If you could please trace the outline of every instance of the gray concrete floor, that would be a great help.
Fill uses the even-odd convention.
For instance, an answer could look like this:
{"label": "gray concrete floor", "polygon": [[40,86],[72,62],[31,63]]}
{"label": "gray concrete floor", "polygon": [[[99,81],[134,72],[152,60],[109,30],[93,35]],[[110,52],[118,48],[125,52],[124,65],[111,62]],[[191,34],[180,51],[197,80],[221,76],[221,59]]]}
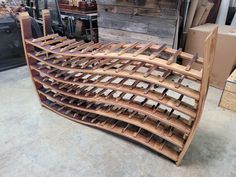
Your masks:
{"label": "gray concrete floor", "polygon": [[179,177],[199,176],[206,177],[236,177],[236,113],[217,107],[221,95],[221,91],[214,88],[210,88],[203,116],[195,137],[183,161],[182,166],[176,167],[174,163],[142,147],[102,131],[78,124],[63,118],[41,107],[38,101],[30,78],[26,67],[22,67],[0,73],[0,177],[74,177],[78,176],[99,177],[153,177],[157,176],[164,177],[168,177],[172,176]]}

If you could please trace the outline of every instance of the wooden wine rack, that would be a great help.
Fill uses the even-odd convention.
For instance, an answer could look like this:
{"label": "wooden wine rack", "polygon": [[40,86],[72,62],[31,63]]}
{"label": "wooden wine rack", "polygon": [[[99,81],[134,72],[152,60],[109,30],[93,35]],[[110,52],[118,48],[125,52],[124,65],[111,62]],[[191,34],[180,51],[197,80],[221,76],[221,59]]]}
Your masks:
{"label": "wooden wine rack", "polygon": [[[57,34],[49,34],[44,30],[45,36],[35,39],[32,38],[31,25],[31,20],[27,13],[21,13],[20,18],[25,54],[30,72],[38,95],[42,106],[68,119],[87,125],[105,130],[126,137],[142,144],[174,161],[179,165],[192,140],[201,116],[208,88],[209,79],[209,75],[214,56],[217,28],[209,35],[204,44],[205,55],[203,63],[203,58],[170,48],[165,45],[158,45],[151,43],[147,44],[131,43],[133,44],[117,43],[110,43],[106,44],[89,42],[77,41],[73,39],[68,39]],[[188,65],[184,66],[175,63],[178,57],[188,61]],[[202,66],[201,70],[191,69],[194,62]]]}

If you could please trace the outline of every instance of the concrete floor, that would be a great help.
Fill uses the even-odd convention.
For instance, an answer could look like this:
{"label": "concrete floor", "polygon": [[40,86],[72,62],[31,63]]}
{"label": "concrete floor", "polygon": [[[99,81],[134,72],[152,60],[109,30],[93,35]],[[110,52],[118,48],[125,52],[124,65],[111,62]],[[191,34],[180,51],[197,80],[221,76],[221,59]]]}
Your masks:
{"label": "concrete floor", "polygon": [[72,177],[80,176],[87,177],[111,177],[153,177],[157,176],[164,177],[169,177],[173,176],[178,177],[207,177],[236,177],[236,113],[217,107],[221,95],[221,91],[214,88],[210,88],[203,116],[197,132],[188,152],[183,161],[182,166],[176,167],[174,163],[142,147],[102,131],[78,124],[63,118],[41,107],[40,106],[26,67],[22,67],[0,73],[0,177],[7,177]]}

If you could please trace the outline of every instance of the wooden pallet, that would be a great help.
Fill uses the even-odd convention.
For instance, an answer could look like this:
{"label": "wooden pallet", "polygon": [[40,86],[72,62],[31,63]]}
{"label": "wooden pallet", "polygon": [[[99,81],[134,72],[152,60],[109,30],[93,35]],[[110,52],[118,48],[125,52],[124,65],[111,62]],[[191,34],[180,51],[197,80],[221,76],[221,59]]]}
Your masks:
{"label": "wooden pallet", "polygon": [[[204,63],[203,58],[177,50],[166,47],[166,45],[159,45],[151,43],[145,44],[134,43],[130,44],[120,43],[87,43],[59,36],[58,34],[47,34],[48,28],[44,27],[46,36],[35,39],[32,38],[31,25],[31,20],[27,13],[21,13],[20,17],[23,41],[27,63],[40,101],[43,106],[64,117],[77,122],[99,128],[128,138],[138,142],[163,155],[174,161],[179,165],[189,146],[192,140],[201,116],[208,88],[209,76],[214,56],[215,45],[216,29],[209,35],[204,44],[205,52]],[[178,56],[189,63],[185,67],[176,63]],[[202,65],[202,70],[197,70],[190,68],[194,62]]]}

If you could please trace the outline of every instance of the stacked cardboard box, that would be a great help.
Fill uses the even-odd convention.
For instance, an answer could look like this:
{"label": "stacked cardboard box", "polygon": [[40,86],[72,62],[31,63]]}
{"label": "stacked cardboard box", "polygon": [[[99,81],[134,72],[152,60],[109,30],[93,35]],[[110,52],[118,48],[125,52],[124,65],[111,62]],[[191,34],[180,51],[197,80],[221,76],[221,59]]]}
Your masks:
{"label": "stacked cardboard box", "polygon": [[220,103],[220,106],[227,109],[234,111],[236,111],[236,68],[234,71],[227,80],[225,86],[224,91],[223,91]]}
{"label": "stacked cardboard box", "polygon": [[[228,26],[219,26],[218,32],[217,43],[215,60],[213,66],[210,80],[210,84],[215,87],[218,88],[223,89],[225,84],[225,82],[236,65],[236,27]],[[207,36],[216,26],[215,24],[206,24],[201,26],[190,28],[188,34],[185,49],[186,52],[191,53],[198,53],[198,55],[203,57],[204,49],[203,43]],[[195,65],[195,69],[199,66]]]}

